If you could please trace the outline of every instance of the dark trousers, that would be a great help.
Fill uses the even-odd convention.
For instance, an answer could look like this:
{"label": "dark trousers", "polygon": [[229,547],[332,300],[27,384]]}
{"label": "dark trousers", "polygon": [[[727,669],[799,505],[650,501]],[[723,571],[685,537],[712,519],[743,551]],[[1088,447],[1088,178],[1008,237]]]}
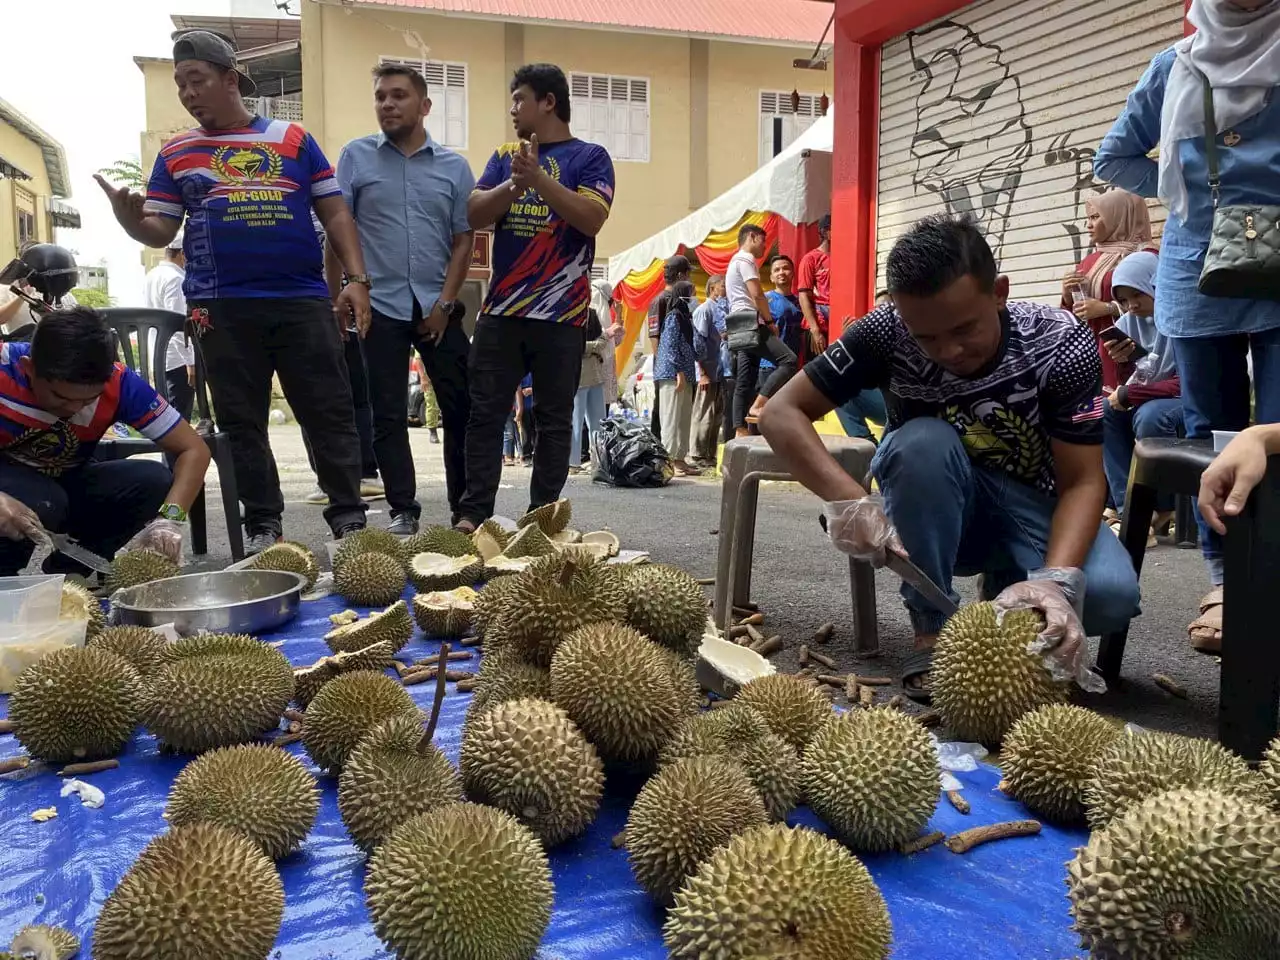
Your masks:
{"label": "dark trousers", "polygon": [[501,474],[502,430],[517,387],[527,373],[532,375],[534,406],[530,412],[537,434],[530,487],[530,508],[558,500],[568,475],[571,445],[573,401],[578,388],[584,342],[583,328],[537,320],[481,315],[477,322],[470,353],[471,413],[466,433],[466,492],[459,512],[462,518],[478,524],[492,515]]}
{"label": "dark trousers", "polygon": [[328,298],[250,298],[206,301],[195,305],[208,311],[209,326],[200,336],[218,428],[227,433],[233,451],[238,488],[249,533],[282,532],[283,499],[267,430],[273,374],[278,375],[287,401],[311,441],[319,485],[330,499],[323,516],[335,532],[349,524],[363,524],[366,507],[360,496],[360,446],[354,418],[352,394],[339,333]]}
{"label": "dark trousers", "polygon": [[[51,532],[65,533],[96,554],[109,559],[157,514],[172,484],[172,474],[162,462],[139,459],[87,463],[58,477],[47,476],[31,467],[0,459],[0,491],[22,502],[36,512],[43,526]],[[0,576],[14,576],[28,564],[35,545],[29,540],[12,541],[0,537]],[[60,554],[52,554],[44,564],[46,572],[86,575],[90,571]]]}
{"label": "dark trousers", "polygon": [[518,430],[521,458],[524,463],[528,464],[532,462],[536,446],[537,432],[537,427],[532,410],[532,406],[522,410],[521,418],[518,423]]}
{"label": "dark trousers", "polygon": [[[378,475],[378,465],[373,444],[373,415],[369,397],[368,375],[363,344],[354,331],[349,331],[347,338],[343,343],[344,356],[352,391],[356,427],[360,443],[361,477],[377,479]],[[316,471],[316,461],[310,441],[305,430],[300,432],[312,471]]]}
{"label": "dark trousers", "polygon": [[778,336],[771,334],[763,335],[758,346],[748,349],[735,351],[733,355],[735,385],[733,403],[733,420],[735,427],[745,427],[747,413],[753,401],[754,388],[757,382],[761,358],[768,357],[775,365],[775,369],[759,390],[759,395],[768,399],[794,376],[798,368],[796,354]]}
{"label": "dark trousers", "polygon": [[734,398],[736,390],[736,380],[733,376],[721,381],[720,389],[722,393],[723,419],[721,437],[721,443],[727,443],[735,437],[734,420]]}
{"label": "dark trousers", "polygon": [[182,416],[186,420],[190,420],[193,412],[195,399],[195,389],[190,383],[186,366],[182,366],[166,371],[165,377],[169,402]]}
{"label": "dark trousers", "polygon": [[416,479],[408,432],[408,374],[411,351],[417,349],[440,406],[447,493],[450,510],[456,522],[466,486],[467,464],[465,446],[471,405],[467,367],[469,344],[460,320],[449,322],[439,343],[429,342],[417,332],[422,316],[416,302],[411,319],[397,319],[375,311],[364,345],[368,364],[374,428],[374,446],[391,513],[419,517],[422,509],[416,499]]}

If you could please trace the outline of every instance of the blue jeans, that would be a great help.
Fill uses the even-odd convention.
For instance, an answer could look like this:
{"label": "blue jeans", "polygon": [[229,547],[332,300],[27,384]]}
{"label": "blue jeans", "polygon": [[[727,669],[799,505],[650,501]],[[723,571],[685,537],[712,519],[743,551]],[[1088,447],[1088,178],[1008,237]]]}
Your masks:
{"label": "blue jeans", "polygon": [[505,459],[514,459],[519,452],[520,442],[519,428],[516,421],[513,409],[508,415],[504,428],[503,443],[503,455]]}
{"label": "blue jeans", "polygon": [[[952,577],[984,574],[983,597],[990,600],[1006,587],[1026,579],[1027,573],[1043,566],[1056,500],[999,472],[972,464],[956,431],[942,419],[915,418],[897,427],[883,439],[872,463],[872,473],[879,482],[888,514],[913,562],[958,603],[960,597],[952,588]],[[1089,636],[1121,630],[1140,612],[1138,581],[1129,557],[1117,538],[1099,521],[1099,531],[1084,564],[1086,583],[1083,625]],[[902,594],[917,635],[937,633],[946,618],[929,606],[917,592],[904,584]]]}
{"label": "blue jeans", "polygon": [[867,419],[887,428],[887,412],[886,405],[881,389],[867,389],[836,409],[837,416],[849,437],[874,441],[874,436],[867,425]]}
{"label": "blue jeans", "polygon": [[[1118,513],[1123,514],[1128,478],[1136,440],[1160,437],[1175,438],[1183,433],[1183,413],[1181,399],[1153,399],[1130,411],[1117,411],[1108,403],[1104,409],[1104,466],[1113,504]],[[1172,509],[1172,496],[1161,496],[1160,510]]]}
{"label": "blue jeans", "polygon": [[[1250,423],[1250,386],[1246,358],[1252,352],[1256,408],[1253,413],[1258,423],[1280,423],[1280,332],[1280,328],[1257,334],[1200,338],[1174,338],[1181,388],[1187,438],[1210,439],[1213,430],[1236,431],[1245,429]],[[1197,511],[1202,552],[1210,567],[1212,580],[1221,585],[1222,539],[1209,528]]]}
{"label": "blue jeans", "polygon": [[580,466],[582,455],[582,431],[585,421],[589,436],[593,441],[605,416],[604,390],[602,384],[591,387],[580,388],[575,395],[573,406],[573,419],[569,462],[571,466]]}

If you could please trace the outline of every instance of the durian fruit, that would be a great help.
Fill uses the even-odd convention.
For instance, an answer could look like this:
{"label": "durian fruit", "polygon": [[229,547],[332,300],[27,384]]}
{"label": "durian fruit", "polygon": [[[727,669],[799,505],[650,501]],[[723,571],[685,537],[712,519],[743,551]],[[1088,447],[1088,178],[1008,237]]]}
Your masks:
{"label": "durian fruit", "polygon": [[379,672],[392,667],[394,648],[390,641],[381,641],[355,651],[342,651],[331,656],[339,674],[356,670],[368,670]]}
{"label": "durian fruit", "polygon": [[304,711],[324,684],[340,674],[333,657],[325,657],[308,667],[294,669],[295,690],[293,699]]}
{"label": "durian fruit", "polygon": [[500,555],[484,563],[483,578],[486,582],[491,582],[500,578],[527,571],[537,558],[532,556],[518,557],[509,557],[505,555]]}
{"label": "durian fruit", "polygon": [[572,517],[571,502],[567,499],[561,499],[534,509],[525,514],[518,522],[519,528],[526,528],[535,524],[548,538],[566,529]]}
{"label": "durian fruit", "polygon": [[551,555],[556,552],[556,547],[544,532],[534,524],[523,528],[511,538],[503,552],[502,556],[510,559],[537,558]]}
{"label": "durian fruit", "polygon": [[490,626],[499,623],[510,608],[508,600],[512,590],[519,582],[514,576],[500,578],[487,583],[482,590],[478,592],[474,602],[473,625],[478,636],[487,640]]}
{"label": "durian fruit", "polygon": [[1280,820],[1269,808],[1245,798],[1203,789],[1175,789],[1142,799],[1093,835],[1068,866],[1068,885],[1075,930],[1093,957],[1151,960],[1243,960],[1276,956],[1280,937]]}
{"label": "durian fruit", "polygon": [[627,626],[606,622],[583,627],[568,636],[555,652],[550,669],[552,699],[574,721],[606,761],[645,761],[655,759],[689,712],[688,694],[677,687],[669,661],[662,655],[662,649]]}
{"label": "durian fruit", "polygon": [[469,552],[478,556],[487,563],[501,555],[510,537],[495,524],[496,531],[490,527],[492,520],[486,522],[472,534],[470,538],[472,546]]}
{"label": "durian fruit", "polygon": [[670,960],[702,960],[710,955],[726,960],[762,960],[766,958],[794,958],[806,960],[886,960],[893,932],[885,900],[865,866],[839,843],[812,830],[777,824],[752,828],[731,838],[727,844],[713,851],[676,894],[664,926],[664,940]]}
{"label": "durian fruit", "polygon": [[177,827],[151,841],[105,901],[93,931],[93,960],[169,960],[176,957],[227,960],[265,960],[271,953],[280,927],[284,905],[283,885],[273,863],[254,842],[243,835],[216,824],[203,822]]}
{"label": "durian fruit", "polygon": [[270,547],[255,556],[249,565],[251,569],[280,571],[298,574],[305,578],[304,591],[312,589],[319,574],[319,565],[314,553],[303,545],[291,542],[281,542]]}
{"label": "durian fruit", "polygon": [[657,901],[666,904],[685,881],[713,851],[744,830],[767,823],[767,814],[760,796],[742,768],[731,761],[716,757],[695,757],[666,765],[644,785],[631,809],[625,829],[625,843],[632,871],[640,885]]}
{"label": "durian fruit", "polygon": [[335,568],[334,585],[336,592],[346,600],[360,606],[386,606],[395,603],[401,596],[408,584],[408,577],[403,564],[399,558],[385,553],[367,552],[351,557]]}
{"label": "durian fruit", "polygon": [[178,576],[181,572],[180,566],[158,552],[146,549],[123,552],[116,556],[104,581],[104,591],[109,596],[118,590],[154,581]]}
{"label": "durian fruit", "polygon": [[301,732],[303,745],[317,766],[334,773],[340,772],[352,749],[378,723],[399,716],[418,717],[418,711],[410,694],[400,683],[385,674],[368,671],[355,671],[334,678],[320,688],[305,711]]}
{"label": "durian fruit", "polygon": [[361,618],[359,614],[356,610],[347,609],[335,614],[331,614],[327,618],[332,625],[336,627],[351,624]]}
{"label": "durian fruit", "polygon": [[464,729],[459,762],[468,799],[507,811],[540,837],[547,849],[583,833],[597,816],[604,784],[604,768],[595,749],[564,711],[550,702],[533,699],[521,699],[500,703],[473,715]]}
{"label": "durian fruit", "polygon": [[556,546],[561,547],[578,543],[582,541],[583,537],[582,532],[570,529],[565,529],[549,537]]}
{"label": "durian fruit", "polygon": [[397,716],[374,725],[359,742],[349,756],[340,776],[337,803],[343,821],[353,840],[366,851],[374,849],[395,826],[414,816],[463,799],[461,779],[453,765],[433,742],[424,742],[424,729],[420,718],[415,716]]}
{"label": "durian fruit", "polygon": [[771,820],[782,820],[796,807],[802,793],[800,762],[794,750],[784,741],[773,733],[760,715],[745,705],[731,702],[727,707],[690,716],[663,750],[661,758],[663,764],[698,756],[722,757],[736,762],[743,768],[761,796]]}
{"label": "durian fruit", "polygon": [[507,813],[488,807],[459,802],[412,817],[396,827],[372,856],[364,886],[369,913],[377,936],[402,960],[531,960],[549,924],[554,891],[547,857],[536,837]]}
{"label": "durian fruit", "polygon": [[706,627],[708,608],[704,589],[688,574],[674,567],[647,563],[627,571],[625,584],[627,605],[626,622],[653,640],[691,658],[696,656]]}
{"label": "durian fruit", "polygon": [[581,544],[588,546],[597,551],[602,552],[605,559],[616,557],[620,552],[621,544],[617,535],[609,531],[592,531],[581,536]]}
{"label": "durian fruit", "polygon": [[184,638],[167,646],[165,653],[166,664],[150,678],[142,718],[143,724],[168,747],[178,752],[191,753],[247,742],[278,726],[279,720],[294,693],[293,667],[280,651],[247,635],[203,634]]}
{"label": "durian fruit", "polygon": [[296,757],[275,746],[255,744],[221,748],[207,753],[190,762],[177,776],[170,790],[165,817],[172,828],[198,822],[212,822],[242,834],[259,845],[270,859],[282,859],[297,850],[313,825],[319,810],[319,793],[316,780]]}
{"label": "durian fruit", "polygon": [[401,539],[385,530],[367,527],[342,538],[333,554],[333,568],[336,578],[338,570],[350,560],[367,553],[377,553],[398,559],[403,569],[405,563],[403,557],[403,545]]}
{"label": "durian fruit", "polygon": [[1040,657],[1027,653],[1027,645],[1035,639],[1041,628],[1040,614],[1029,610],[1011,611],[998,626],[993,603],[974,603],[960,609],[945,624],[934,649],[931,676],[932,701],[951,733],[959,740],[979,742],[997,748],[1010,728],[1021,716],[1041,706],[1067,701],[1069,684],[1053,680]]}
{"label": "durian fruit", "polygon": [[143,693],[143,681],[135,669],[119,655],[96,647],[65,647],[43,656],[20,674],[9,697],[8,718],[13,724],[15,737],[32,757],[58,763],[89,761],[116,755],[123,748],[139,722]]}
{"label": "durian fruit", "polygon": [[12,955],[16,957],[29,957],[35,960],[69,960],[80,951],[80,940],[74,933],[61,927],[46,925],[29,925],[22,928],[13,939],[9,948]]}
{"label": "durian fruit", "polygon": [[1084,819],[1084,792],[1098,757],[1123,734],[1119,725],[1090,710],[1072,705],[1048,705],[1026,714],[1014,724],[1005,738],[1000,759],[1004,777],[1000,788],[1042,818],[1059,823],[1076,823]]}
{"label": "durian fruit", "polygon": [[170,642],[162,635],[149,627],[131,626],[112,626],[103,629],[89,642],[89,646],[114,653],[129,662],[144,679],[156,673],[164,663],[164,657]]}
{"label": "durian fruit", "polygon": [[415,595],[413,603],[413,615],[418,625],[426,636],[444,639],[453,639],[464,636],[472,629],[476,592],[468,587],[461,587],[451,591],[439,591]]}
{"label": "durian fruit", "polygon": [[736,699],[762,716],[772,732],[787,742],[797,753],[801,753],[820,728],[833,717],[834,712],[829,701],[814,687],[793,676],[785,674],[772,674],[750,681],[742,687]]}
{"label": "durian fruit", "polygon": [[612,569],[598,561],[556,556],[541,559],[522,575],[507,594],[507,603],[514,614],[506,620],[502,642],[528,663],[548,667],[556,649],[567,636],[580,627],[603,621],[621,619],[624,600],[620,581]]}
{"label": "durian fruit", "polygon": [[70,580],[64,580],[59,619],[68,620],[87,620],[86,641],[92,641],[107,625],[106,615],[99,600],[81,584]]}
{"label": "durian fruit", "polygon": [[410,578],[416,590],[422,592],[448,591],[461,587],[471,587],[483,577],[484,567],[480,558],[472,554],[454,556],[432,553],[421,553],[414,556],[410,563]]}
{"label": "durian fruit", "polygon": [[682,656],[669,648],[655,644],[654,646],[666,665],[678,693],[688,712],[695,712],[702,709],[704,698],[701,685],[697,678],[695,661]]}
{"label": "durian fruit", "polygon": [[385,643],[391,647],[393,654],[403,648],[412,637],[414,625],[405,600],[397,600],[384,610],[372,614],[367,618],[336,628],[325,635],[324,639],[329,648],[336,653],[362,650],[374,644]]}
{"label": "durian fruit", "polygon": [[1271,795],[1265,780],[1237,756],[1216,742],[1160,732],[1126,733],[1097,757],[1092,776],[1085,787],[1084,800],[1089,826],[1097,830],[1130,807],[1159,792],[1180,788],[1213,790],[1265,805],[1270,803]]}
{"label": "durian fruit", "polygon": [[433,525],[425,528],[419,533],[409,537],[402,542],[402,555],[406,563],[410,562],[414,556],[425,553],[438,554],[453,557],[459,557],[474,553],[474,546],[469,535],[448,527]]}
{"label": "durian fruit", "polygon": [[854,849],[871,853],[891,850],[917,837],[935,810],[940,794],[940,765],[929,735],[919,723],[897,710],[882,708],[846,712],[833,718],[819,730],[805,750],[801,763],[803,788],[811,809]]}
{"label": "durian fruit", "polygon": [[1278,810],[1280,810],[1280,736],[1270,744],[1270,745],[1260,766],[1260,773],[1272,793],[1273,803]]}
{"label": "durian fruit", "polygon": [[524,663],[513,656],[486,655],[482,659],[475,689],[467,713],[468,725],[473,716],[497,704],[527,698],[551,700],[551,683],[549,670]]}

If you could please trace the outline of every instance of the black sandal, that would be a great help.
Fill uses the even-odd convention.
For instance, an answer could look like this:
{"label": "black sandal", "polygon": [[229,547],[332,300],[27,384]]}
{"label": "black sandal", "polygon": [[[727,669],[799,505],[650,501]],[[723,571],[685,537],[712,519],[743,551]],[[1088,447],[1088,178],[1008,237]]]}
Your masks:
{"label": "black sandal", "polygon": [[906,696],[915,702],[926,705],[931,704],[931,693],[927,686],[908,684],[909,680],[926,677],[931,671],[933,648],[916,649],[905,659],[900,679]]}

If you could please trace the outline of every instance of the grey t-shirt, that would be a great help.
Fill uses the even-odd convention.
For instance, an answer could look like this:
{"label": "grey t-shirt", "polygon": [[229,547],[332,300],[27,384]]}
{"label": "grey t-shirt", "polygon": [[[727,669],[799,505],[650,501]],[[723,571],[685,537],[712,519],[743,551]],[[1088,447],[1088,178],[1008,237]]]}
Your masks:
{"label": "grey t-shirt", "polygon": [[742,311],[758,311],[756,303],[747,290],[747,281],[759,279],[758,266],[750,253],[740,249],[732,258],[726,271],[725,280],[730,314]]}

